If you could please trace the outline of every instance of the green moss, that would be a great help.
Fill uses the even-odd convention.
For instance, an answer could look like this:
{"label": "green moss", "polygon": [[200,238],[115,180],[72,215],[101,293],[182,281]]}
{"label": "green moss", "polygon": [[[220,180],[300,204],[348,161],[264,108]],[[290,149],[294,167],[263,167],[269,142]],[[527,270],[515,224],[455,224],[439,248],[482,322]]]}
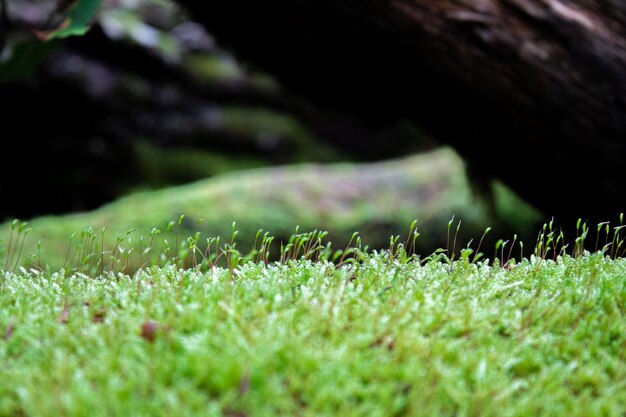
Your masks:
{"label": "green moss", "polygon": [[[479,238],[487,226],[494,227],[491,238],[510,238],[514,232],[534,240],[536,217],[518,214],[515,205],[497,218],[492,218],[485,201],[478,201],[472,196],[461,161],[451,150],[443,150],[388,162],[373,164],[306,165],[235,172],[183,186],[134,194],[93,212],[72,215],[40,218],[31,221],[32,231],[26,242],[24,254],[34,253],[38,240],[42,243],[42,260],[56,268],[64,264],[71,236],[89,226],[99,233],[106,226],[105,245],[110,250],[114,245],[115,239],[134,229],[133,242],[137,243],[140,236],[147,238],[154,227],[164,230],[167,224],[185,214],[185,222],[168,233],[161,234],[158,239],[167,238],[170,243],[200,231],[205,236],[221,236],[223,240],[231,237],[232,222],[236,220],[240,235],[240,248],[250,248],[258,230],[263,228],[280,240],[287,240],[298,225],[302,231],[327,230],[336,247],[344,247],[355,231],[361,232],[363,243],[375,249],[387,246],[391,235],[405,234],[411,222],[416,218],[421,236],[417,243],[418,253],[429,253],[440,247],[447,247],[450,240],[447,234],[448,222],[453,216],[463,221],[457,240],[456,249],[463,247],[469,240]],[[505,222],[500,218],[515,218],[517,223]],[[3,236],[9,236],[5,224]]]}
{"label": "green moss", "polygon": [[437,260],[402,262],[394,256],[361,254],[361,262],[340,268],[328,263],[303,261],[271,266],[249,263],[232,271],[216,268],[206,273],[153,268],[133,276],[107,275],[97,277],[31,273],[4,274],[0,302],[0,416],[232,416],[534,416],[623,416],[626,412],[626,332],[621,308],[626,301],[626,261],[610,260],[598,254],[553,261],[525,260],[508,269],[462,260],[449,264]]}

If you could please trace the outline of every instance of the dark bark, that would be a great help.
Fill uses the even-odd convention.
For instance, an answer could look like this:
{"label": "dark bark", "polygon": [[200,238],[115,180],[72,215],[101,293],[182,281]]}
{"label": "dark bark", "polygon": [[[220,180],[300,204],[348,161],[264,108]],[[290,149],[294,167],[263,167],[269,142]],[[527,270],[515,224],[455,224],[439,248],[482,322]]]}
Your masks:
{"label": "dark bark", "polygon": [[244,57],[277,75],[287,87],[329,106],[358,115],[364,119],[381,121],[409,118],[440,141],[454,145],[480,175],[500,178],[541,209],[564,219],[613,217],[626,208],[626,197],[622,185],[626,180],[626,3],[622,0],[242,0],[179,1],[224,44],[236,50]]}

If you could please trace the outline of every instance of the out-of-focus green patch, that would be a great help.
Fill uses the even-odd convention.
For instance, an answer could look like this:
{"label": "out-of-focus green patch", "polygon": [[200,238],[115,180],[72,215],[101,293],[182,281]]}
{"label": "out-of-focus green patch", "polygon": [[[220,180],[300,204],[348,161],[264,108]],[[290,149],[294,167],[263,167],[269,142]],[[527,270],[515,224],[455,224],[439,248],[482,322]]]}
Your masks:
{"label": "out-of-focus green patch", "polygon": [[246,78],[240,67],[232,60],[226,59],[222,56],[209,55],[196,53],[187,55],[183,63],[186,69],[190,71],[194,76],[204,80],[221,81],[229,82],[230,81],[240,81]]}
{"label": "out-of-focus green patch", "polygon": [[291,142],[288,145],[292,152],[284,157],[290,162],[320,161],[330,161],[340,159],[337,151],[319,140],[300,122],[292,116],[280,114],[266,109],[259,108],[227,107],[222,109],[223,124],[226,130],[243,136],[256,138],[259,147],[266,147],[270,149],[276,146],[280,146],[280,142],[287,139]]}
{"label": "out-of-focus green patch", "polygon": [[142,175],[144,176],[142,183],[147,186],[155,187],[193,181],[199,178],[206,178],[232,171],[263,167],[268,165],[268,161],[264,160],[259,156],[230,155],[224,152],[212,151],[206,149],[180,148],[165,149],[154,146],[148,142],[137,141],[135,150]]}
{"label": "out-of-focus green patch", "polygon": [[[221,236],[222,241],[230,239],[233,221],[237,222],[239,248],[244,252],[251,247],[258,229],[266,230],[279,241],[287,241],[298,225],[302,231],[326,230],[336,249],[346,245],[355,231],[361,232],[362,243],[376,249],[389,246],[389,236],[406,233],[412,220],[417,219],[420,236],[416,243],[417,253],[428,254],[440,247],[459,250],[472,239],[479,239],[488,225],[494,227],[490,237],[510,238],[513,233],[536,232],[536,214],[518,213],[515,206],[510,207],[511,212],[500,213],[501,218],[518,218],[512,230],[503,219],[492,217],[485,201],[478,201],[471,193],[462,162],[451,150],[443,150],[378,164],[305,165],[230,173],[189,185],[132,195],[93,212],[65,216],[39,218],[30,222],[33,230],[27,239],[23,251],[24,256],[37,252],[37,242],[41,240],[40,261],[56,269],[67,263],[68,249],[79,241],[81,230],[91,226],[98,234],[105,227],[104,237],[96,238],[104,243],[104,251],[111,250],[117,238],[132,230],[131,239],[136,245],[142,237],[147,243],[153,228],[161,228],[156,241],[167,239],[171,246],[198,232],[203,233],[202,241],[209,236]],[[177,218],[185,213],[184,222],[165,233],[166,225]],[[453,216],[462,221],[458,234],[456,221],[449,235],[448,223]],[[6,237],[9,233],[6,224],[0,234]],[[69,238],[76,233],[73,243]]]}
{"label": "out-of-focus green patch", "polygon": [[158,51],[161,57],[169,60],[178,61],[181,57],[181,47],[175,37],[168,31],[159,29],[145,22],[143,16],[133,7],[128,6],[126,7],[110,8],[103,10],[99,21],[106,33],[115,39],[124,39],[148,49]]}
{"label": "out-of-focus green patch", "polygon": [[14,45],[9,48],[8,54],[4,61],[0,61],[0,83],[13,82],[26,79],[32,75],[42,61],[55,46],[55,42],[44,42],[34,41],[32,42],[24,42]]}
{"label": "out-of-focus green patch", "polygon": [[266,167],[279,164],[309,162],[307,161],[337,162],[344,159],[340,152],[323,143],[294,117],[259,108],[231,107],[219,110],[220,128],[237,139],[241,143],[227,142],[218,135],[207,135],[196,140],[201,146],[192,147],[178,145],[174,143],[167,147],[156,146],[148,140],[135,140],[134,148],[137,163],[143,176],[142,182],[145,187],[159,187],[165,185],[179,184],[237,170]]}
{"label": "out-of-focus green patch", "polygon": [[45,40],[57,39],[61,39],[73,36],[81,36],[89,31],[92,20],[102,4],[102,0],[76,0],[69,10],[66,17],[58,29],[45,33],[41,33],[41,37]]}
{"label": "out-of-focus green patch", "polygon": [[498,213],[503,213],[503,219],[512,224],[525,224],[531,219],[538,220],[544,216],[535,208],[525,201],[518,195],[500,181],[495,181],[492,185],[493,189],[495,207]]}

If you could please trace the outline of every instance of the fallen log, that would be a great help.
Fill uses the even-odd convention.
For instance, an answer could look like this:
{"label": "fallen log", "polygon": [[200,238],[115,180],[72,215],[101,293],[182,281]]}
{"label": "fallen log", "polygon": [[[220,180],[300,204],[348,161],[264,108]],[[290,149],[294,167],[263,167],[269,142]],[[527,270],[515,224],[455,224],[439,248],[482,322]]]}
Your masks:
{"label": "fallen log", "polygon": [[568,220],[580,217],[597,220],[614,216],[625,209],[626,153],[626,3],[619,0],[236,0],[180,1],[220,42],[238,52],[244,58],[278,76],[285,86],[325,106],[352,113],[374,123],[408,118],[438,140],[454,146],[482,178],[498,177],[549,215]]}

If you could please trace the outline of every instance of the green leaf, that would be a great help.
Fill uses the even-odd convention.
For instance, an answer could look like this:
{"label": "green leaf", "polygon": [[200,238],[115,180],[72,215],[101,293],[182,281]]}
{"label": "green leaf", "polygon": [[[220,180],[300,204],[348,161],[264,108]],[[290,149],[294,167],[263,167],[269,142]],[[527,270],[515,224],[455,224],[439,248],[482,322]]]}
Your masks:
{"label": "green leaf", "polygon": [[59,29],[51,32],[46,35],[46,40],[66,38],[72,36],[79,36],[83,35],[89,30],[91,21],[98,10],[103,0],[78,0],[69,10],[67,17]]}

